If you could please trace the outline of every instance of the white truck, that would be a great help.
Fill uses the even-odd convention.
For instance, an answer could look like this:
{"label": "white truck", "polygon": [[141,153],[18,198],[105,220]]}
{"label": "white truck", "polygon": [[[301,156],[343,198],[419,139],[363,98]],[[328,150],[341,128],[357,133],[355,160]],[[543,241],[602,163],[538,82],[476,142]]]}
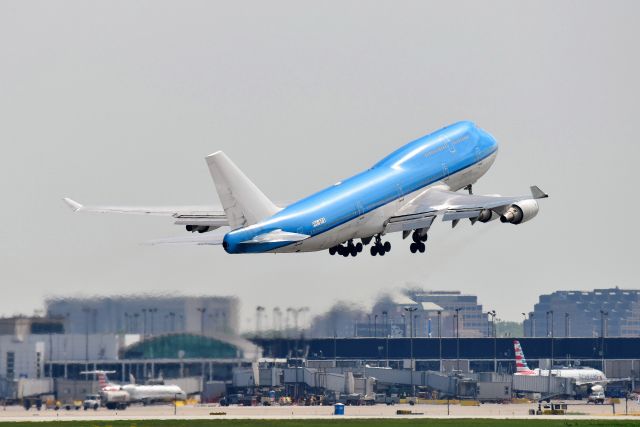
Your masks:
{"label": "white truck", "polygon": [[100,407],[101,403],[101,399],[99,394],[87,394],[83,403],[83,408],[85,411],[89,409],[97,410]]}
{"label": "white truck", "polygon": [[601,391],[594,391],[588,398],[587,403],[600,404],[604,404],[605,400],[605,396],[604,391],[600,390]]}

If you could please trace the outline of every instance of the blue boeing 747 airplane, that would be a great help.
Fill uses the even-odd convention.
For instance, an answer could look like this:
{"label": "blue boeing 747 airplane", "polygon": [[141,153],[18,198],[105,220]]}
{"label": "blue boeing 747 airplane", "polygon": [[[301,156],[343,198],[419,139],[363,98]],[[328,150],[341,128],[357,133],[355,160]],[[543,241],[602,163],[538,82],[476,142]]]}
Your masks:
{"label": "blue boeing 747 airplane", "polygon": [[489,170],[497,156],[498,144],[492,136],[471,122],[463,121],[413,141],[393,152],[367,170],[284,207],[277,206],[258,189],[222,151],[205,157],[223,209],[202,207],[145,207],[85,206],[68,198],[63,199],[74,211],[160,215],[168,216],[194,234],[182,237],[160,240],[155,243],[190,243],[204,245],[221,245],[229,253],[286,253],[328,250],[331,255],[356,256],[368,244],[372,256],[383,256],[392,249],[389,241],[382,242],[387,233],[402,232],[402,238],[412,237],[409,248],[412,253],[425,252],[428,231],[438,216],[456,226],[461,219],[484,223],[497,219],[504,223],[521,224],[535,217],[539,209],[537,200],[548,196],[536,186],[530,188],[531,194],[512,197],[473,194],[472,185]]}

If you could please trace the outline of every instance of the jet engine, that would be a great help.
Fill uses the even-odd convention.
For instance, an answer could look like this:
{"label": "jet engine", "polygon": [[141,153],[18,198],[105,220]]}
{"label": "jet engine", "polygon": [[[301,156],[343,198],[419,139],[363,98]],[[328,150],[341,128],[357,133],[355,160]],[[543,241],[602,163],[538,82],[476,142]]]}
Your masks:
{"label": "jet engine", "polygon": [[502,223],[520,224],[530,220],[538,214],[539,208],[538,203],[532,199],[528,199],[512,204],[500,218]]}
{"label": "jet engine", "polygon": [[486,223],[494,220],[498,218],[500,216],[493,211],[494,210],[488,209],[483,209],[478,216],[477,219],[479,222]]}
{"label": "jet engine", "polygon": [[187,231],[192,232],[204,233],[216,228],[218,227],[213,227],[201,225],[186,225],[186,227],[185,227]]}

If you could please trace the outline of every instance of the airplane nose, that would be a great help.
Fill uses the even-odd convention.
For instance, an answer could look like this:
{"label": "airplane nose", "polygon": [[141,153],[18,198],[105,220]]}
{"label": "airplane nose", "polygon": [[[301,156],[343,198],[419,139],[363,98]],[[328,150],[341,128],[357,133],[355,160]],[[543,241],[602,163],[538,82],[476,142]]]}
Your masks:
{"label": "airplane nose", "polygon": [[497,141],[491,134],[484,130],[478,127],[478,131],[480,136],[480,142],[484,149],[490,150],[491,151],[495,150],[498,146],[498,142]]}

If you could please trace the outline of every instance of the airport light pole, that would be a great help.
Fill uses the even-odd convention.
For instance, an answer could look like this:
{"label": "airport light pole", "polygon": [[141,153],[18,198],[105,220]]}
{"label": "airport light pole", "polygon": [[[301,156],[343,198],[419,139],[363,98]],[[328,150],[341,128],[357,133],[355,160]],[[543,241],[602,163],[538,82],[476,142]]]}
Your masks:
{"label": "airport light pole", "polygon": [[523,312],[521,313],[523,317],[523,335],[527,336],[526,335],[526,333],[524,325],[526,320],[527,320],[527,314]]}
{"label": "airport light pole", "polygon": [[89,350],[88,337],[89,339],[89,315],[90,309],[87,307],[83,307],[82,311],[85,313],[85,370],[88,370]]}
{"label": "airport light pole", "polygon": [[141,310],[143,314],[143,339],[146,338],[147,334],[147,310],[148,309],[144,308]]}
{"label": "airport light pole", "polygon": [[374,337],[377,337],[377,322],[378,314],[375,314],[374,317]]}
{"label": "airport light pole", "polygon": [[175,314],[174,312],[170,312],[169,314],[170,322],[170,329],[172,333],[175,332]]}
{"label": "airport light pole", "polygon": [[412,394],[415,398],[415,388],[413,378],[413,374],[415,366],[413,358],[413,318],[412,314],[417,310],[417,307],[403,307],[407,314],[410,318],[410,353],[411,375],[411,382]]}
{"label": "airport light pole", "polygon": [[460,371],[460,349],[459,342],[460,344],[459,337],[459,313],[461,309],[459,308],[455,308],[455,312],[456,314],[454,315],[455,319],[456,339],[456,357],[457,355],[456,363],[456,367],[457,371]]}
{"label": "airport light pole", "polygon": [[551,326],[550,330],[551,342],[551,357],[549,365],[548,376],[548,394],[551,395],[551,385],[552,369],[554,361],[554,314],[553,310],[546,311],[547,317],[547,322],[550,316],[551,320]]}
{"label": "airport light pole", "polygon": [[262,306],[257,306],[256,309],[256,335],[257,337],[260,333],[261,329],[261,319],[262,313],[266,309]]}
{"label": "airport light pole", "polygon": [[401,314],[401,316],[403,320],[403,337],[406,337],[406,316],[403,314]]}
{"label": "airport light pole", "polygon": [[535,313],[533,312],[529,312],[530,328],[530,336],[533,337],[535,336],[535,328],[534,317]]}
{"label": "airport light pole", "polygon": [[134,326],[133,328],[134,332],[139,334],[138,322],[139,314],[140,313],[135,313],[133,314],[134,320]]}
{"label": "airport light pole", "polygon": [[201,322],[201,335],[204,335],[204,318],[206,310],[206,307],[199,307],[198,306],[197,311],[200,312]]}
{"label": "airport light pole", "polygon": [[496,312],[497,311],[493,310],[488,312],[488,314],[491,318],[492,334],[494,341],[493,339],[494,349],[494,372],[497,372],[497,344],[496,323],[495,325],[496,317]]}
{"label": "airport light pole", "polygon": [[147,311],[149,311],[150,317],[150,336],[153,336],[155,331],[154,325],[155,315],[155,313],[159,310],[156,308],[151,308]]}
{"label": "airport light pole", "polygon": [[386,361],[386,366],[388,369],[389,365],[389,351],[388,353],[389,345],[389,338],[388,317],[388,312],[383,310],[382,315],[383,313],[384,323],[386,341],[385,343]]}
{"label": "airport light pole", "polygon": [[605,369],[605,350],[604,348],[606,332],[605,321],[605,317],[608,316],[608,312],[604,310],[600,309],[601,321],[601,329],[600,333],[601,337],[601,347],[600,351],[601,355],[601,367],[602,371],[606,374]]}
{"label": "airport light pole", "polygon": [[441,319],[442,311],[438,309],[437,313],[438,317],[438,328],[439,348],[439,370],[442,371],[442,345],[441,324]]}
{"label": "airport light pole", "polygon": [[368,331],[367,336],[370,337],[371,337],[372,334],[371,333],[372,329],[371,314],[367,314],[368,320]]}

